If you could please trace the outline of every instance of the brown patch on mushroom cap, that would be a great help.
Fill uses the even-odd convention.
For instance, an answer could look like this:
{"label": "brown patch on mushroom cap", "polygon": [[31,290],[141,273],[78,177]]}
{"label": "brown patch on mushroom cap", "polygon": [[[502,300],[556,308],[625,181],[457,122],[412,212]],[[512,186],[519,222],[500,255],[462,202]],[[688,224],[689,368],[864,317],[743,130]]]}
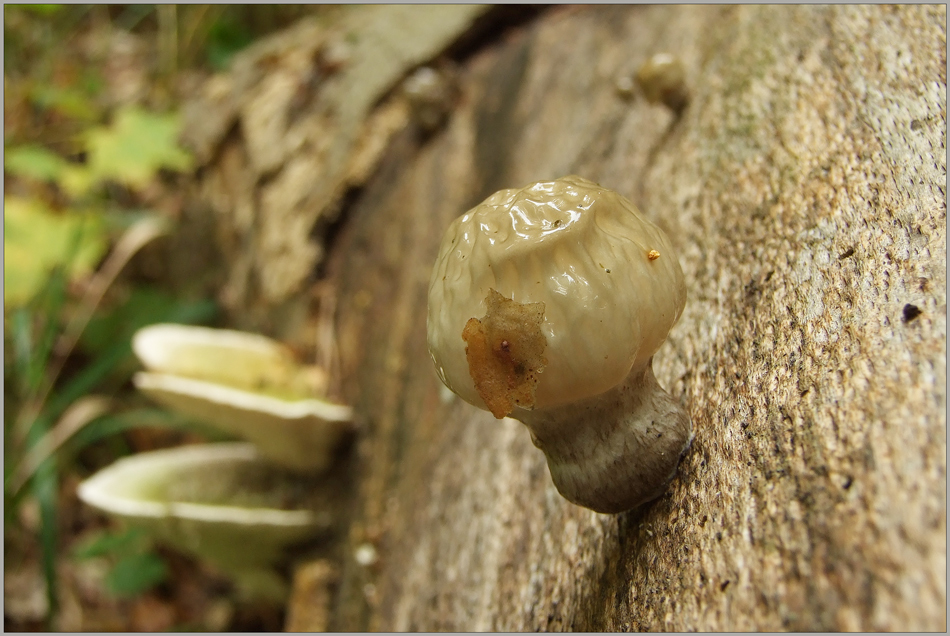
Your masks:
{"label": "brown patch on mushroom cap", "polygon": [[543,354],[547,343],[541,328],[544,316],[544,303],[519,303],[505,297],[491,288],[486,298],[487,312],[483,319],[470,318],[462,332],[462,338],[467,344],[465,351],[470,373],[478,393],[492,414],[499,419],[510,414],[515,406],[529,409],[533,407],[539,376],[547,362]]}

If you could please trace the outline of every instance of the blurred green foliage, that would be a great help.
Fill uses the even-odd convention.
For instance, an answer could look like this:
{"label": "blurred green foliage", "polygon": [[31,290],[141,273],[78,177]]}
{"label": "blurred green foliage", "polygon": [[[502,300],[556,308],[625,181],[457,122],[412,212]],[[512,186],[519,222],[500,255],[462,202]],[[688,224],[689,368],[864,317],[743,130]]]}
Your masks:
{"label": "blurred green foliage", "polygon": [[168,576],[168,568],[161,556],[155,552],[150,538],[144,530],[137,528],[130,528],[123,531],[100,533],[74,550],[74,557],[81,560],[100,558],[105,559],[110,566],[106,579],[106,585],[109,592],[118,597],[135,596],[152,588],[165,580]]}
{"label": "blurred green foliage", "polygon": [[55,214],[41,199],[6,196],[4,200],[4,302],[7,310],[23,306],[46,284],[53,269],[62,268],[68,278],[75,279],[88,275],[99,261],[107,246],[100,217],[90,213]]}
{"label": "blurred green foliage", "polygon": [[[179,297],[174,290],[121,273],[125,265],[154,235],[142,230],[158,219],[173,229],[174,216],[157,211],[155,194],[176,189],[170,182],[193,168],[191,157],[177,143],[180,122],[175,102],[178,74],[186,70],[206,73],[224,70],[236,54],[259,37],[304,17],[339,10],[333,7],[294,5],[9,5],[4,5],[4,509],[5,524],[17,524],[22,501],[34,499],[40,511],[38,536],[51,618],[57,610],[56,559],[63,555],[61,532],[61,482],[67,473],[89,474],[81,459],[85,451],[102,448],[112,457],[130,450],[123,436],[137,428],[193,432],[213,440],[224,436],[149,405],[131,390],[130,379],[137,367],[129,343],[135,330],[155,322],[211,324],[218,310],[212,299]],[[139,531],[108,532],[69,555],[73,558],[106,558],[110,563],[107,589],[116,596],[133,596],[168,578],[167,566]],[[144,57],[118,60],[109,47],[118,34],[145,46]],[[146,77],[144,94],[120,99],[115,94],[129,71]]]}
{"label": "blurred green foliage", "polygon": [[58,180],[69,163],[59,155],[43,147],[35,145],[25,145],[17,148],[8,148],[5,153],[4,160],[5,170],[13,174],[39,181],[46,181],[50,182]]}
{"label": "blurred green foliage", "polygon": [[111,126],[94,128],[87,133],[88,171],[87,184],[111,180],[133,188],[145,188],[161,167],[178,171],[189,170],[192,165],[192,157],[176,144],[181,121],[176,114],[154,114],[135,107],[120,109]]}
{"label": "blurred green foliage", "polygon": [[[129,345],[134,331],[154,322],[209,324],[218,312],[212,299],[177,297],[175,292],[119,273],[155,233],[137,241],[129,239],[152,220],[174,221],[149,205],[177,174],[193,169],[191,156],[177,144],[180,121],[168,96],[175,78],[162,72],[190,66],[218,70],[261,33],[261,25],[247,20],[257,9],[196,4],[180,7],[149,5],[4,5],[4,182],[4,510],[5,524],[18,523],[19,506],[27,497],[38,502],[40,521],[38,536],[51,616],[57,609],[56,559],[61,552],[60,485],[64,474],[82,469],[76,463],[85,448],[114,440],[133,429],[145,427],[194,432],[219,439],[207,429],[148,406],[130,390],[130,377],[137,367]],[[165,579],[169,571],[159,555],[138,534],[104,534],[100,542],[76,553],[75,557],[109,559],[108,590],[117,597],[139,594]],[[170,55],[175,63],[164,67],[148,58],[142,71],[154,79],[144,100],[117,103],[106,89],[117,81],[95,44],[118,29],[155,42],[159,57]],[[82,408],[93,395],[105,396],[117,407],[106,413]],[[128,451],[128,444],[107,445],[115,452]]]}
{"label": "blurred green foliage", "polygon": [[224,71],[235,54],[248,45],[254,40],[254,35],[248,24],[233,13],[222,13],[220,17],[212,23],[208,31],[206,50],[207,62],[211,68],[217,71]]}

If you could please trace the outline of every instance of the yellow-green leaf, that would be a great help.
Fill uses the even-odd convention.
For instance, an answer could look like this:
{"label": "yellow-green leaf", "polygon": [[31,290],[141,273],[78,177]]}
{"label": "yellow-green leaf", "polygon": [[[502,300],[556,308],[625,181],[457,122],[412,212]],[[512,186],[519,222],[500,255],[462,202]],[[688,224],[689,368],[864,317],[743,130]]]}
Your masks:
{"label": "yellow-green leaf", "polygon": [[20,6],[22,9],[30,11],[39,15],[46,16],[51,15],[62,9],[63,5],[61,4],[26,4]]}
{"label": "yellow-green leaf", "polygon": [[86,275],[98,262],[107,247],[104,225],[97,216],[90,214],[54,214],[41,200],[7,196],[4,199],[4,299],[7,309],[25,304],[44,286],[52,268],[66,265],[71,279]]}
{"label": "yellow-green leaf", "polygon": [[71,197],[75,199],[80,197],[86,193],[94,185],[95,177],[90,169],[86,165],[69,163],[62,171],[59,180],[59,184],[63,191]]}
{"label": "yellow-green leaf", "polygon": [[54,181],[58,179],[67,163],[64,159],[55,153],[41,146],[27,145],[5,150],[4,163],[4,168],[12,174],[28,177],[41,181]]}
{"label": "yellow-green leaf", "polygon": [[30,87],[30,96],[35,105],[43,109],[53,109],[67,116],[82,120],[95,120],[98,116],[98,110],[90,95],[92,90],[83,90],[79,88],[63,88],[42,83]]}
{"label": "yellow-green leaf", "polygon": [[133,107],[129,107],[118,112],[116,118],[111,127],[91,130],[87,137],[87,143],[90,171],[96,179],[112,179],[134,188],[141,188],[148,184],[160,168],[182,171],[189,169],[192,164],[192,157],[177,145],[177,139],[180,128],[179,117],[174,114],[158,115]]}

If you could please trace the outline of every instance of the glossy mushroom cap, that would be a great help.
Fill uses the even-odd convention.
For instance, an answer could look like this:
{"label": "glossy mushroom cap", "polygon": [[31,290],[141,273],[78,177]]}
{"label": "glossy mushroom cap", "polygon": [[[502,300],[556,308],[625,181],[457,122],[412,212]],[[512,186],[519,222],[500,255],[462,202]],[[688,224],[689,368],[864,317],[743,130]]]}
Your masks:
{"label": "glossy mushroom cap", "polygon": [[[666,233],[645,219],[631,202],[617,193],[576,175],[498,192],[456,220],[445,233],[430,282],[428,313],[428,347],[441,380],[452,390],[473,405],[491,410],[476,387],[466,350],[472,343],[470,319],[486,324],[506,299],[514,300],[512,307],[533,315],[542,312],[537,323],[544,341],[534,374],[533,399],[514,400],[521,408],[547,409],[599,395],[622,383],[634,367],[646,367],[679,317],[686,302],[685,280]],[[509,337],[492,343],[489,328],[486,345],[497,353],[507,353]],[[468,324],[470,336],[462,338]]]}

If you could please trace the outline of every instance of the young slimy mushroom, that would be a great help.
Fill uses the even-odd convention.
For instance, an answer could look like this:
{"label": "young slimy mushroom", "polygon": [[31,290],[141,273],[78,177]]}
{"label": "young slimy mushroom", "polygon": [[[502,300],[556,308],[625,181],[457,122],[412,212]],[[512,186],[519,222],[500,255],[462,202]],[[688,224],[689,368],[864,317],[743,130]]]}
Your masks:
{"label": "young slimy mushroom", "polygon": [[454,73],[448,65],[440,69],[425,66],[418,69],[406,79],[402,86],[402,91],[409,103],[412,119],[424,133],[431,133],[438,129],[447,119],[456,96],[457,88]]}
{"label": "young slimy mushroom", "polygon": [[639,67],[636,74],[636,79],[650,103],[663,103],[678,115],[683,111],[689,101],[689,93],[686,83],[685,69],[679,58],[667,53],[660,53],[653,56]]}
{"label": "young slimy mushroom", "polygon": [[445,234],[430,281],[427,326],[429,350],[442,383],[469,403],[491,411],[498,418],[512,416],[529,427],[534,444],[544,452],[556,487],[566,499],[596,511],[614,513],[629,510],[660,495],[674,475],[679,459],[692,440],[691,421],[681,406],[657,384],[650,362],[684,309],[686,294],[685,280],[668,237],[622,196],[581,177],[571,176],[498,192],[454,221]]}

